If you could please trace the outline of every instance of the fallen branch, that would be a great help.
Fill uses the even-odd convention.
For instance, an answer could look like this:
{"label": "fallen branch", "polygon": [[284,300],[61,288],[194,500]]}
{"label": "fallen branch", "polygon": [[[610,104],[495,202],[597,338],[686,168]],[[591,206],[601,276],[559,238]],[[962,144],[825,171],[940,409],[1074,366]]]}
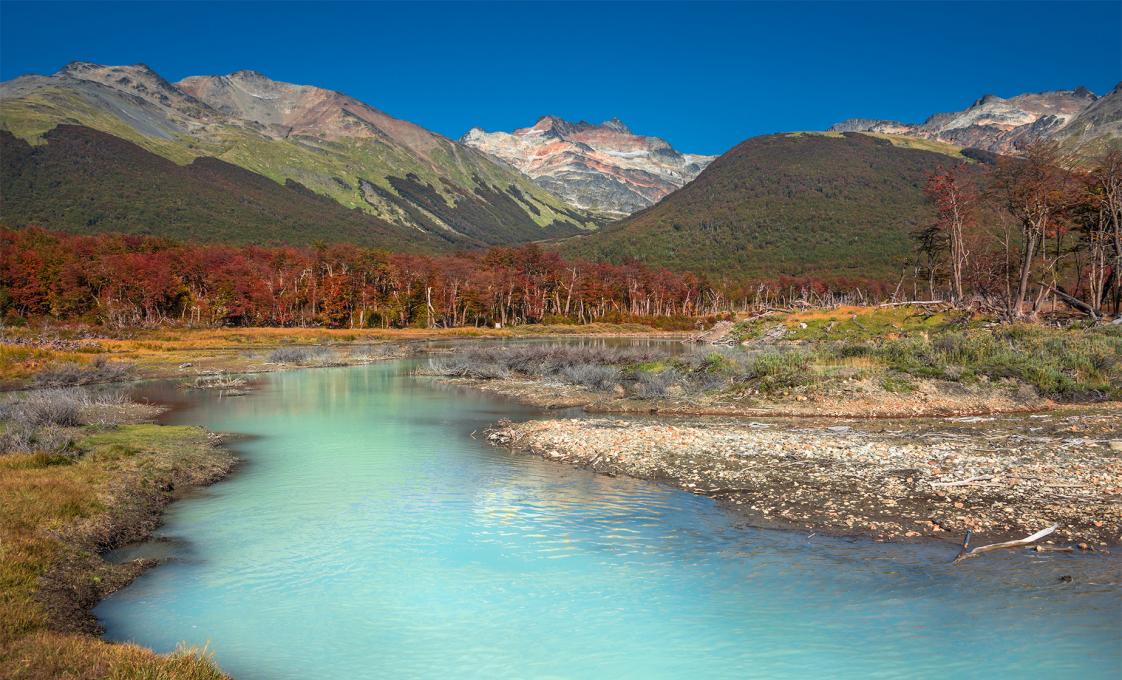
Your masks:
{"label": "fallen branch", "polygon": [[1053,286],[1040,282],[1042,287],[1052,292],[1062,301],[1070,307],[1087,315],[1096,321],[1100,319],[1100,314],[1093,308],[1081,300],[1072,296],[1058,286]]}
{"label": "fallen branch", "polygon": [[934,487],[951,487],[969,485],[978,482],[992,480],[994,475],[980,475],[961,480],[948,482],[930,482],[930,485]]}
{"label": "fallen branch", "polygon": [[1025,538],[980,546],[968,551],[970,540],[973,534],[972,530],[968,530],[963,542],[960,552],[953,561],[954,565],[959,562],[985,553],[1003,549],[1008,549],[1026,546],[1036,542],[1056,531],[1058,524],[1054,524],[1050,527],[1042,530]]}

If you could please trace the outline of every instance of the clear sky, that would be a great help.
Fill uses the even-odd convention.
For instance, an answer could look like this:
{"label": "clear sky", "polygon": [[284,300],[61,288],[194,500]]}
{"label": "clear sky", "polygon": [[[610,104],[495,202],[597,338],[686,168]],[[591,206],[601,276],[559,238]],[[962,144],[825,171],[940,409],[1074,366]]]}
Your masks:
{"label": "clear sky", "polygon": [[143,62],[173,81],[187,76],[255,69],[275,79],[338,89],[400,117],[455,138],[474,125],[490,130],[527,126],[545,114],[597,122],[617,115],[637,132],[662,136],[684,152],[720,153],[747,137],[779,131],[822,128],[850,116],[920,121],[932,112],[963,108],[985,93],[1004,95],[1083,85],[1102,95],[1122,79],[1122,1],[1097,3],[785,3],[637,3],[378,4],[344,3],[0,3],[0,77],[54,72],[72,59],[114,64]]}

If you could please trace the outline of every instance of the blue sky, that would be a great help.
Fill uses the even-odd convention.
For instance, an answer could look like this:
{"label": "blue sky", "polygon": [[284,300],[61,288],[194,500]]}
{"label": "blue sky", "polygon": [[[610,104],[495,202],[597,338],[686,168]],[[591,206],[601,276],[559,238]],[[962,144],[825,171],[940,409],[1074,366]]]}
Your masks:
{"label": "blue sky", "polygon": [[962,108],[986,92],[1005,95],[1083,85],[1102,95],[1122,79],[1122,2],[1096,3],[735,3],[564,3],[454,4],[266,3],[0,3],[0,77],[7,79],[28,72],[51,73],[73,59],[115,64],[144,62],[172,81],[189,75],[226,73],[246,67],[274,78],[342,90],[386,111],[454,138],[476,125],[491,130],[527,126],[546,113],[598,122],[617,115],[637,132],[662,136],[687,153],[720,153],[750,136],[788,130],[821,129],[840,119],[857,116],[920,121],[932,112]]}

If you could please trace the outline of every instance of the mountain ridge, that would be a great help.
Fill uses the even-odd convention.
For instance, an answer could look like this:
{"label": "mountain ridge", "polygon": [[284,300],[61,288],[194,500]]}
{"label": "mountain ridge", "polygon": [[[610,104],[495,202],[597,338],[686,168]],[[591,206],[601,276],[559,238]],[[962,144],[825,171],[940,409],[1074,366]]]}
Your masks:
{"label": "mountain ridge", "polygon": [[[255,71],[243,70],[224,76],[194,76],[173,84],[145,65],[109,66],[73,61],[51,76],[27,75],[0,84],[0,128],[33,143],[59,124],[78,124],[112,134],[183,165],[200,156],[213,156],[283,184],[292,180],[349,208],[357,208],[384,221],[450,240],[492,245],[568,235],[599,226],[597,221],[575,210],[515,170],[474,149],[406,121],[400,120],[347,95],[323,88],[274,81]],[[231,94],[234,89],[245,95],[239,99]]]}
{"label": "mountain ridge", "polygon": [[1016,154],[1033,141],[1054,140],[1086,154],[1096,153],[1110,140],[1122,137],[1122,82],[1101,98],[1082,86],[1071,89],[1026,93],[1007,98],[985,93],[963,110],[934,113],[922,123],[916,124],[877,118],[850,118],[831,125],[828,132],[871,132],[931,139],[1002,154]]}

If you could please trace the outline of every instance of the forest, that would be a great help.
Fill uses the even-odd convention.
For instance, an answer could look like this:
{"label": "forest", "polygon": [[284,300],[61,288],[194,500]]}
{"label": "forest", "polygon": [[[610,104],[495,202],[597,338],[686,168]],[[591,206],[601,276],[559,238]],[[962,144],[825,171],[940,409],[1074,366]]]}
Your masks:
{"label": "forest", "polygon": [[501,325],[541,322],[584,323],[658,317],[692,317],[726,310],[728,300],[701,277],[635,264],[618,265],[568,261],[535,245],[435,256],[391,253],[344,244],[306,248],[182,244],[158,237],[112,234],[80,236],[30,228],[0,231],[0,306],[8,324],[45,317],[121,327],[165,325],[224,326],[429,327]]}
{"label": "forest", "polygon": [[1057,145],[1044,142],[1027,146],[1022,156],[989,158],[985,164],[963,164],[931,174],[925,190],[935,209],[936,219],[915,232],[918,245],[911,282],[912,296],[926,289],[925,295],[1013,320],[1033,319],[1065,308],[1098,320],[1110,312],[1117,316],[1122,296],[1122,153],[1116,148],[1089,163],[1063,154]]}
{"label": "forest", "polygon": [[535,244],[442,255],[394,253],[347,244],[321,244],[312,247],[196,244],[152,236],[115,234],[73,235],[33,228],[0,230],[0,310],[7,325],[45,317],[116,327],[147,327],[176,324],[200,327],[257,326],[357,328],[491,326],[495,324],[616,322],[640,320],[669,327],[671,318],[684,328],[688,319],[789,304],[869,303],[906,300],[939,301],[1007,320],[1035,319],[1048,314],[1083,315],[1096,319],[1118,312],[1122,297],[1122,154],[1112,151],[1089,166],[1070,164],[1054,146],[1039,143],[1017,158],[985,158],[930,172],[925,191],[933,217],[914,230],[914,254],[901,264],[899,279],[784,277],[739,280],[732,271],[717,282],[705,275],[658,268],[633,261],[609,263],[571,259]]}

